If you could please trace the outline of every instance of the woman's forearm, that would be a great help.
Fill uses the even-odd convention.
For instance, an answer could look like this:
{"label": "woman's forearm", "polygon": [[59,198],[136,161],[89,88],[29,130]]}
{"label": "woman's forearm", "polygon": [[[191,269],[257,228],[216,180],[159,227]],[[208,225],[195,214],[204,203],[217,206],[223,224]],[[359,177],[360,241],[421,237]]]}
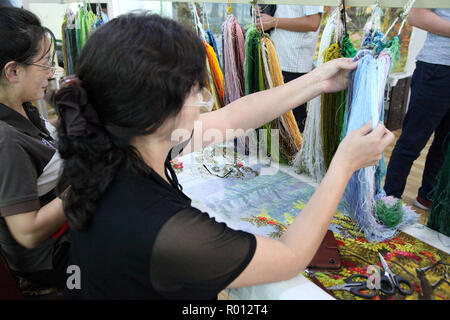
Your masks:
{"label": "woman's forearm", "polygon": [[255,129],[272,120],[280,116],[290,110],[308,101],[322,93],[322,89],[319,81],[314,73],[309,73],[303,76],[283,85],[273,89],[260,92],[246,96],[230,104],[221,110],[224,114],[224,118],[228,124],[228,128],[241,129],[247,130],[250,129]]}
{"label": "woman's forearm", "polygon": [[352,171],[338,165],[338,163],[332,162],[324,178],[303,210],[290,226],[280,240],[284,242],[293,252],[302,263],[301,270],[307,267],[312,258],[319,247],[322,240],[336,211],[339,202],[342,196],[346,186],[351,176]]}
{"label": "woman's forearm", "polygon": [[45,206],[40,209],[36,214],[35,218],[36,234],[37,239],[43,241],[49,237],[58,230],[67,219],[64,213],[62,199],[56,198]]}
{"label": "woman's forearm", "polygon": [[66,220],[66,218],[64,214],[62,200],[58,198],[56,198],[45,206],[36,211],[13,215],[5,217],[5,219],[12,234],[19,243],[25,247],[30,248],[35,247],[47,239],[59,229]]}
{"label": "woman's forearm", "polygon": [[296,18],[275,18],[274,25],[273,27],[295,32],[307,32],[316,31],[320,27],[321,17],[320,13],[312,15]]}

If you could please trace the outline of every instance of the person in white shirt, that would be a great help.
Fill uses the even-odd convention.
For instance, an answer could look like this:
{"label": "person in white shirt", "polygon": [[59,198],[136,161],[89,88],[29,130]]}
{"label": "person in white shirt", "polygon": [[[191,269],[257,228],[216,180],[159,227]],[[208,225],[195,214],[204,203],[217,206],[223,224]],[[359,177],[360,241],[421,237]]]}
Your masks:
{"label": "person in white shirt", "polygon": [[[263,29],[266,31],[272,30],[270,36],[274,43],[285,82],[288,82],[305,74],[312,70],[320,26],[321,18],[323,11],[323,6],[278,5],[273,17],[262,12],[257,20],[257,27],[259,30]],[[306,103],[292,110],[301,132],[303,132],[306,116]]]}

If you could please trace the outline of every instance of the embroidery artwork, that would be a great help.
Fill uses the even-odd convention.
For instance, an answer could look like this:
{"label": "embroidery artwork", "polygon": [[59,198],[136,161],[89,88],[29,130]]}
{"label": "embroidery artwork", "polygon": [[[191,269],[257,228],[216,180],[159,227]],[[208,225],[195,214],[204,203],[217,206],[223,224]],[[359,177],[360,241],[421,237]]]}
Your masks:
{"label": "embroidery artwork", "polygon": [[[304,177],[278,169],[271,174],[261,174],[266,167],[260,164],[248,165],[249,161],[244,156],[230,152],[234,149],[215,146],[182,158],[185,170],[178,176],[186,194],[193,199],[193,206],[201,202],[201,209],[213,216],[220,222],[225,221],[229,227],[276,239],[282,235],[305,206],[316,189]],[[450,299],[450,259],[448,254],[400,231],[390,240],[379,242],[369,242],[361,230],[345,211],[346,205],[341,201],[329,228],[334,234],[338,242],[342,266],[340,270],[326,271],[316,270],[313,275],[326,287],[343,284],[345,279],[354,274],[367,274],[367,266],[376,265],[382,268],[377,252],[382,254],[393,272],[409,280],[413,286],[413,293],[406,297],[397,292],[392,296],[377,295],[372,299]],[[222,179],[226,172],[227,165],[238,168],[248,168],[257,173],[239,177],[235,172]],[[332,291],[338,299],[362,299],[347,291]],[[204,163],[211,171],[216,166],[218,175],[209,174],[203,165]]]}

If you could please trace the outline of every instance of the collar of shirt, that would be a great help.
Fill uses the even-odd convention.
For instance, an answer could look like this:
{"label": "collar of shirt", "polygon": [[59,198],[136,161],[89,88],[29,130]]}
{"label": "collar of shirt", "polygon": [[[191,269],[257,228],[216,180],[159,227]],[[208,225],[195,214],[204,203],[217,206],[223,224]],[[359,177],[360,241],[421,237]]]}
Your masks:
{"label": "collar of shirt", "polygon": [[31,105],[27,103],[23,104],[24,109],[28,116],[29,116],[30,120],[27,119],[19,113],[11,108],[1,103],[0,104],[0,120],[5,122],[17,129],[21,131],[30,136],[41,138],[51,138],[47,133],[41,131],[30,119],[39,119],[39,115],[34,114],[39,112],[37,109]]}

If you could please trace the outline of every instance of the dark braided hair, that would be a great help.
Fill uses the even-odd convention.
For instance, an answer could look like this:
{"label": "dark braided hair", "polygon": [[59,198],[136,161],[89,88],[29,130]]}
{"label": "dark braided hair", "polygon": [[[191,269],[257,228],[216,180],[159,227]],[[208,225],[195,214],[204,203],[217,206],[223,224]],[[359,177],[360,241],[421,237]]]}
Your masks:
{"label": "dark braided hair", "polygon": [[[76,71],[78,83],[69,85],[56,94],[56,105],[60,110],[61,120],[58,126],[59,140],[59,151],[64,161],[63,170],[58,188],[61,193],[68,185],[70,186],[63,195],[65,212],[72,227],[80,231],[88,225],[99,200],[113,180],[119,168],[128,168],[140,173],[149,173],[150,169],[130,143],[132,137],[152,134],[168,119],[177,115],[181,110],[183,103],[193,86],[204,84],[206,55],[202,42],[195,33],[172,20],[155,15],[134,12],[114,19],[100,27],[90,36],[77,62]],[[95,110],[95,114],[88,110]]]}

